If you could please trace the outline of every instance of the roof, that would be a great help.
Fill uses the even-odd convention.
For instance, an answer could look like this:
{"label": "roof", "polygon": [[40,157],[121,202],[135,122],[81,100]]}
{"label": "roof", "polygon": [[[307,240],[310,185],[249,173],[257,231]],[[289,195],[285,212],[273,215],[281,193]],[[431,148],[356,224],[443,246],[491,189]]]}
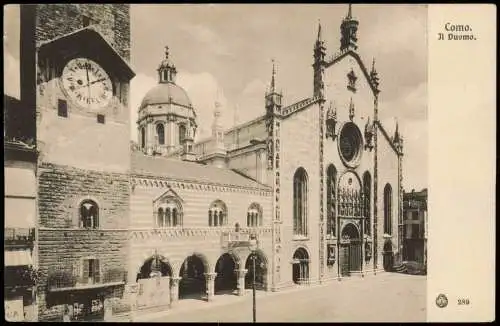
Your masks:
{"label": "roof", "polygon": [[[117,52],[94,26],[88,26],[83,28],[53,39],[46,41],[40,43],[38,47],[39,55],[42,58],[46,56],[54,56],[67,59],[72,56],[79,55],[87,56],[96,59],[100,63],[105,65],[107,70],[114,70],[128,80],[132,79],[135,75],[133,70],[125,59],[120,56]],[[94,44],[90,48],[88,44]]]}
{"label": "roof", "polygon": [[197,163],[184,161],[156,156],[147,156],[140,152],[133,152],[131,161],[132,171],[133,174],[146,175],[161,177],[165,177],[174,180],[191,181],[199,183],[224,185],[225,186],[241,187],[265,190],[272,190],[269,186],[260,183],[252,179],[230,169],[219,168],[209,165],[204,165]]}
{"label": "roof", "polygon": [[141,109],[149,105],[162,104],[171,103],[180,105],[186,107],[191,107],[192,109],[192,104],[186,92],[183,88],[176,84],[171,82],[165,83],[160,83],[148,91],[144,97],[140,106]]}

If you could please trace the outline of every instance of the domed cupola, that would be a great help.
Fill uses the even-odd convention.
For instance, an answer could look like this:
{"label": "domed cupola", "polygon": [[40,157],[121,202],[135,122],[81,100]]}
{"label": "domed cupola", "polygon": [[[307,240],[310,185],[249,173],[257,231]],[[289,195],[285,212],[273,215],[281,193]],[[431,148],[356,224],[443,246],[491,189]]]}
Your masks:
{"label": "domed cupola", "polygon": [[188,134],[195,136],[197,124],[196,123],[196,113],[186,91],[181,87],[175,83],[177,72],[176,66],[170,58],[168,46],[166,47],[165,58],[159,65],[157,70],[158,74],[158,84],[146,93],[139,108],[138,130],[139,142],[139,146],[141,150],[149,155],[164,155],[181,148]]}

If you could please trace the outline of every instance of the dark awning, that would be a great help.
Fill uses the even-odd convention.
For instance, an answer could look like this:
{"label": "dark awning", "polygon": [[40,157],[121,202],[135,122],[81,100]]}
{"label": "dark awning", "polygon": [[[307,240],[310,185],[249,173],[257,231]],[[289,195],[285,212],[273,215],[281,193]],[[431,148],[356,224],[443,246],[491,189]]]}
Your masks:
{"label": "dark awning", "polygon": [[85,56],[99,62],[106,70],[114,72],[128,81],[136,75],[126,60],[120,56],[101,34],[91,26],[84,28],[40,44],[38,48],[38,53],[39,59],[49,58],[53,58],[64,61],[68,60],[76,56]]}

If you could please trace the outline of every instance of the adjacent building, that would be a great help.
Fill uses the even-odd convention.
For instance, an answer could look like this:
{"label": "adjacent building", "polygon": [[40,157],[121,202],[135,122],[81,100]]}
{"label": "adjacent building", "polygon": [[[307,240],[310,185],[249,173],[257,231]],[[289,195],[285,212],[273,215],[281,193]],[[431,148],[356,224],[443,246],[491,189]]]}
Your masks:
{"label": "adjacent building", "polygon": [[5,177],[4,192],[4,286],[5,318],[9,321],[36,321],[36,281],[37,277],[36,246],[36,196],[37,192],[36,179],[36,169],[37,155],[34,138],[35,134],[34,125],[30,123],[30,116],[29,107],[24,106],[20,100],[10,96],[4,95],[4,172]]}
{"label": "adjacent building", "polygon": [[410,192],[405,192],[403,196],[404,200],[403,204],[404,210],[404,215],[403,220],[404,226],[403,239],[403,260],[408,261],[417,262],[423,266],[427,266],[427,237],[428,231],[427,198],[428,194],[426,188],[417,192],[413,190]]}

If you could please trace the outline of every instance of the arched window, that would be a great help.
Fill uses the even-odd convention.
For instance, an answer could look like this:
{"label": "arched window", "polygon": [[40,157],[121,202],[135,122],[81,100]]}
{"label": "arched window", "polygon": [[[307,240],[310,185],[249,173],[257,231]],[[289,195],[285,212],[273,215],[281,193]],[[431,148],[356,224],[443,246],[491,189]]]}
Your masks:
{"label": "arched window", "polygon": [[141,129],[141,148],[145,148],[145,129],[143,126]]}
{"label": "arched window", "polygon": [[255,227],[262,226],[263,224],[262,209],[260,205],[256,203],[252,203],[249,208],[247,212],[247,227]]}
{"label": "arched window", "polygon": [[79,224],[81,228],[92,228],[94,229],[99,227],[99,207],[94,201],[90,200],[84,200],[80,205],[80,215]]}
{"label": "arched window", "polygon": [[371,233],[371,177],[370,172],[366,171],[363,176],[363,180],[364,206],[364,214],[365,220],[364,233],[370,235]]}
{"label": "arched window", "polygon": [[392,187],[388,184],[387,183],[384,189],[384,233],[389,234],[387,235],[392,235]]}
{"label": "arched window", "polygon": [[327,184],[326,182],[327,188],[327,234],[335,236],[336,234],[336,183],[337,173],[336,169],[332,163],[327,170]]}
{"label": "arched window", "polygon": [[158,140],[158,144],[160,145],[164,145],[165,143],[165,138],[164,125],[160,123],[156,125],[156,128]]}
{"label": "arched window", "polygon": [[209,226],[223,226],[227,225],[227,208],[223,201],[217,200],[210,205],[210,206],[208,214],[209,220]]}
{"label": "arched window", "polygon": [[293,180],[293,203],[294,207],[293,212],[293,227],[295,235],[300,235],[307,236],[307,214],[308,206],[307,195],[308,191],[307,186],[307,173],[303,168],[299,168],[295,173]]}
{"label": "arched window", "polygon": [[179,127],[179,144],[183,144],[186,137],[186,128],[184,124],[180,124]]}
{"label": "arched window", "polygon": [[156,205],[158,207],[156,213],[156,223],[157,227],[174,227],[182,225],[182,208],[179,202],[174,199],[171,198],[164,200]]}
{"label": "arched window", "polygon": [[164,212],[162,207],[161,207],[158,209],[157,220],[156,226],[159,227],[163,227],[164,225]]}

